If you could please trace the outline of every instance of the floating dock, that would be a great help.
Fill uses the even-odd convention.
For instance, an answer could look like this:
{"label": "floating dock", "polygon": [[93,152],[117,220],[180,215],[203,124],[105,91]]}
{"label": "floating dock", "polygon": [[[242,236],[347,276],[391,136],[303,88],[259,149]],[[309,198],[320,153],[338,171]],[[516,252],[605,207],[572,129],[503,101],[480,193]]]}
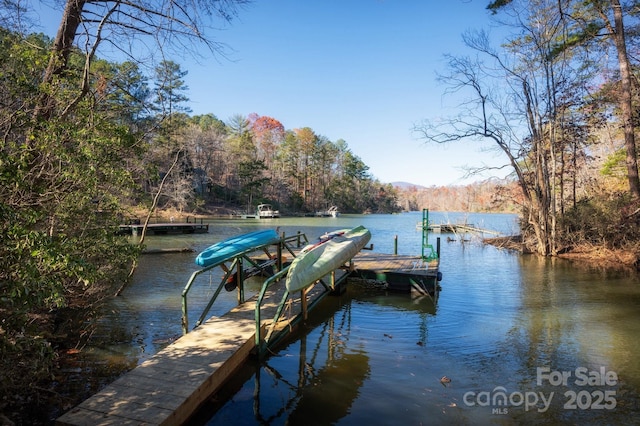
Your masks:
{"label": "floating dock", "polygon": [[361,252],[353,258],[354,271],[349,276],[377,281],[390,291],[428,295],[437,300],[439,289],[439,282],[442,278],[439,268],[439,259],[426,260],[419,256],[401,256],[390,254],[382,254]]}
{"label": "floating dock", "polygon": [[[242,284],[238,286],[239,301],[237,306],[224,315],[206,319],[190,332],[183,316],[184,335],[141,364],[57,419],[57,425],[178,425],[187,423],[200,407],[226,383],[252,354],[264,354],[268,348],[293,331],[306,317],[307,312],[328,294],[341,294],[350,277],[375,280],[390,290],[428,294],[436,302],[440,279],[438,258],[360,252],[347,264],[300,291],[291,294],[287,291],[283,277],[287,271],[286,267],[266,280],[260,293],[245,301]],[[233,259],[233,266],[227,269],[216,293],[223,287],[235,269],[241,284],[245,271],[244,260],[254,268],[261,266],[259,257],[251,259],[244,255]],[[282,260],[283,247],[295,256],[295,251],[286,245],[284,236],[282,245],[278,243],[278,259]],[[291,237],[297,247],[301,247],[301,234]],[[203,272],[205,268],[194,273],[185,290],[191,285],[196,274]]]}

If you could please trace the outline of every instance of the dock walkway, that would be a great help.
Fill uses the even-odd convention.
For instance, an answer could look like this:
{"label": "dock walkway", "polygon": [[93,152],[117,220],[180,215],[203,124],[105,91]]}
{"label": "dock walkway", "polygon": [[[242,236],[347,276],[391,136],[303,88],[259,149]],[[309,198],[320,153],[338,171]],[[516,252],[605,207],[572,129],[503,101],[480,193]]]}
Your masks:
{"label": "dock walkway", "polygon": [[[256,322],[255,317],[255,296],[220,317],[211,317],[201,325],[178,339],[149,359],[57,419],[58,425],[174,425],[186,423],[203,402],[214,394],[237,370],[255,349]],[[410,282],[429,280],[436,284],[438,266],[437,261],[423,262],[421,256],[402,256],[361,252],[353,258],[353,275],[376,279],[394,279],[402,277]],[[284,279],[267,290],[266,298],[261,311],[261,329],[269,326],[285,291]],[[302,308],[301,292],[297,292],[290,300],[286,312],[293,312],[278,321],[277,328],[282,330]],[[316,300],[327,293],[322,285],[316,285],[305,291],[307,298],[305,302]],[[337,273],[347,273],[341,270]]]}
{"label": "dock walkway", "polygon": [[[229,377],[233,375],[254,349],[256,328],[255,315],[256,298],[253,297],[220,317],[212,317],[197,328],[181,337],[149,359],[121,377],[59,418],[56,423],[60,425],[137,425],[141,424],[172,425],[185,423],[203,402],[219,389]],[[262,310],[264,319],[261,326],[266,327],[271,321],[284,291],[284,281],[271,289]],[[292,299],[293,312],[300,303],[299,294]],[[278,322],[278,328],[286,326],[289,317]],[[319,297],[312,291],[308,297]]]}

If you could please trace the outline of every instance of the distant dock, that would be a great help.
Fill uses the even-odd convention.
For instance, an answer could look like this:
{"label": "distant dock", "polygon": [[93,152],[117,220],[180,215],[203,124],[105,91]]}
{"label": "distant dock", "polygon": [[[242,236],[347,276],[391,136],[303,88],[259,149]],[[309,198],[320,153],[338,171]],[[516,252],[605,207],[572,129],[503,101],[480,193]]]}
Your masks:
{"label": "distant dock", "polygon": [[[147,224],[146,235],[171,235],[194,234],[208,233],[209,227],[209,223],[173,222],[167,223],[159,223]],[[119,233],[123,235],[131,235],[136,236],[141,235],[144,227],[144,224],[128,224],[119,226]]]}
{"label": "distant dock", "polygon": [[483,229],[476,227],[472,224],[458,224],[445,223],[441,224],[429,224],[428,230],[437,233],[472,233],[483,234],[500,235],[500,233],[496,231],[491,230]]}

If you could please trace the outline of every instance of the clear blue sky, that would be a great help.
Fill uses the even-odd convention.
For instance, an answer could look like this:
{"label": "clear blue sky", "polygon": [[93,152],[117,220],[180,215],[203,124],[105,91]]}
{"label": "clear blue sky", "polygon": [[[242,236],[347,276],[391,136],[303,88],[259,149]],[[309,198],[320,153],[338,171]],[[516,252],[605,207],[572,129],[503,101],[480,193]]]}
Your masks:
{"label": "clear blue sky", "polygon": [[199,61],[174,58],[188,74],[186,78],[193,114],[213,114],[225,121],[233,115],[255,113],[276,118],[288,129],[308,127],[333,141],[344,139],[352,151],[370,167],[369,172],[383,182],[405,181],[423,186],[461,184],[480,179],[463,180],[464,171],[460,167],[504,164],[505,160],[495,153],[484,152],[490,144],[464,143],[445,145],[425,145],[410,129],[424,119],[435,120],[444,115],[449,116],[455,113],[442,107],[456,103],[442,98],[445,87],[436,81],[436,73],[445,71],[444,54],[465,51],[461,36],[464,30],[486,28],[489,24],[486,0],[258,0],[241,11],[231,24],[211,34],[216,40],[228,46],[227,58],[202,57]]}

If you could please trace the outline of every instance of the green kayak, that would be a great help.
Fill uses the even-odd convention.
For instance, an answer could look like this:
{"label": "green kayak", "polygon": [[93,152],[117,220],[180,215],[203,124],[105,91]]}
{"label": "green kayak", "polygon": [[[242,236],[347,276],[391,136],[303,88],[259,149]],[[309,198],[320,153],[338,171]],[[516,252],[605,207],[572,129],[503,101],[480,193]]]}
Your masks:
{"label": "green kayak", "polygon": [[311,244],[303,249],[300,255],[294,259],[289,268],[286,280],[286,287],[289,292],[299,291],[309,286],[326,275],[342,266],[352,258],[367,244],[371,237],[369,230],[361,226],[352,229],[338,231],[328,234],[328,238],[321,237],[319,242]]}

